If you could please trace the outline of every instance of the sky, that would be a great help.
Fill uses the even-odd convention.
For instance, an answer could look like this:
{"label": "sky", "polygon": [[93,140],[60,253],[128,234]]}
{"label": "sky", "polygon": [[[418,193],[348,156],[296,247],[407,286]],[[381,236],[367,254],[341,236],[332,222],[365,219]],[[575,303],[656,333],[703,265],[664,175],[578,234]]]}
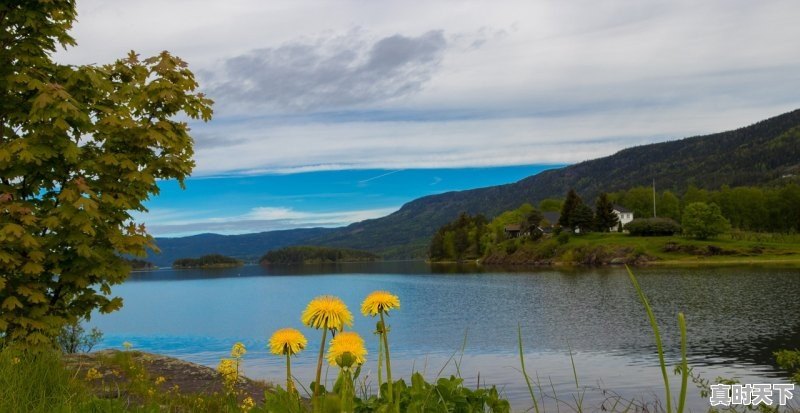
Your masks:
{"label": "sky", "polygon": [[689,1],[462,1],[148,0],[78,0],[79,19],[72,33],[79,45],[56,54],[56,61],[72,64],[108,63],[132,50],[146,57],[167,50],[187,61],[198,77],[202,91],[215,101],[213,121],[191,123],[197,164],[186,191],[180,192],[172,182],[163,182],[162,194],[148,202],[150,213],[137,215],[157,237],[205,232],[238,233],[319,225],[336,226],[385,215],[418,196],[516,181],[540,170],[608,155],[626,147],[733,129],[797,108],[800,85],[800,54],[795,43],[800,37],[800,2],[727,0]]}

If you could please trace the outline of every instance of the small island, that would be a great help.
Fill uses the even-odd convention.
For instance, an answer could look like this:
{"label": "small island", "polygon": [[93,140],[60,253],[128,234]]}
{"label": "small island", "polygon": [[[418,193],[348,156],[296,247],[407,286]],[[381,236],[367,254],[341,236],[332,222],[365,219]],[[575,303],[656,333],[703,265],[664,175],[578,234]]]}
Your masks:
{"label": "small island", "polygon": [[140,271],[153,270],[159,268],[151,262],[139,259],[131,258],[124,258],[127,264],[131,266],[131,271]]}
{"label": "small island", "polygon": [[178,259],[173,262],[172,267],[178,269],[203,268],[225,268],[243,266],[243,261],[230,257],[219,254],[208,254],[210,255],[205,255],[198,258],[184,258]]}
{"label": "small island", "polygon": [[261,265],[278,264],[282,265],[289,264],[308,264],[331,263],[354,262],[372,262],[380,259],[380,257],[372,253],[359,250],[349,249],[309,246],[295,246],[269,251],[260,260]]}

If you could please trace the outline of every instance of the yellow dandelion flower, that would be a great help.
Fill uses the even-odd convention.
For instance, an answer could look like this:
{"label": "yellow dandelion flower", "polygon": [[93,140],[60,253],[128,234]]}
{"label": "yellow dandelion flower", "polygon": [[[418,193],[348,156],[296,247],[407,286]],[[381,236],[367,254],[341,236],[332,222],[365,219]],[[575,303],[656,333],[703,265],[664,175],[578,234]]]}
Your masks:
{"label": "yellow dandelion flower", "polygon": [[246,353],[247,352],[245,347],[243,343],[239,342],[238,342],[233,345],[233,346],[231,350],[231,357],[235,358],[239,358],[243,357]]}
{"label": "yellow dandelion flower", "polygon": [[275,331],[269,340],[269,346],[272,353],[278,355],[295,355],[304,349],[307,344],[307,340],[301,332],[292,328],[285,328]]}
{"label": "yellow dandelion flower", "polygon": [[87,371],[86,375],[86,379],[87,381],[91,381],[99,379],[100,379],[104,376],[95,368],[91,368]]}
{"label": "yellow dandelion flower", "polygon": [[331,341],[328,353],[328,360],[331,365],[343,367],[349,367],[355,364],[359,365],[364,363],[367,353],[363,340],[356,332],[341,332]]}
{"label": "yellow dandelion flower", "polygon": [[155,385],[159,385],[163,384],[166,380],[167,379],[163,376],[158,376],[155,381]]}
{"label": "yellow dandelion flower", "polygon": [[312,300],[303,312],[302,317],[302,321],[305,325],[317,329],[329,328],[328,329],[342,330],[345,325],[352,326],[353,316],[344,303],[338,297],[330,296],[321,296]]}
{"label": "yellow dandelion flower", "polygon": [[130,342],[126,341],[122,343],[123,346],[126,351],[130,350],[133,346]]}
{"label": "yellow dandelion flower", "polygon": [[388,313],[388,311],[400,307],[400,301],[398,297],[386,291],[374,291],[366,297],[362,304],[361,309],[362,314],[366,316],[376,316],[381,313]]}
{"label": "yellow dandelion flower", "polygon": [[12,365],[16,365],[20,363],[21,361],[22,360],[18,357],[13,357],[11,361]]}

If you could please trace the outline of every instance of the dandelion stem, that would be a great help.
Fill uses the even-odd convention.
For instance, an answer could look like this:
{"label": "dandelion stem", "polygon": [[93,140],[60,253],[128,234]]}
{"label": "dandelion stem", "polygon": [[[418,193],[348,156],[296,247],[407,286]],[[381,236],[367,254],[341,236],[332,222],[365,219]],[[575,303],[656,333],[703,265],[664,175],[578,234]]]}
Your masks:
{"label": "dandelion stem", "polygon": [[382,366],[384,362],[383,359],[383,349],[382,332],[379,332],[379,334],[378,363],[377,372],[379,389],[383,383],[382,370]]}
{"label": "dandelion stem", "polygon": [[294,388],[293,383],[291,372],[291,358],[290,353],[286,352],[286,362],[287,384],[287,392],[292,393],[294,392]]}
{"label": "dandelion stem", "polygon": [[325,346],[327,334],[328,326],[326,322],[323,328],[322,338],[318,360],[316,375],[315,386],[314,384],[313,403],[314,411],[320,411],[321,404],[319,399],[321,390],[320,391],[321,383],[320,384],[321,377],[321,373]]}
{"label": "dandelion stem", "polygon": [[382,328],[381,334],[383,339],[383,345],[386,356],[386,371],[388,386],[387,396],[389,403],[393,403],[393,383],[392,378],[390,358],[390,354],[388,342],[388,329],[385,323],[384,318],[383,312],[380,312],[380,316]]}

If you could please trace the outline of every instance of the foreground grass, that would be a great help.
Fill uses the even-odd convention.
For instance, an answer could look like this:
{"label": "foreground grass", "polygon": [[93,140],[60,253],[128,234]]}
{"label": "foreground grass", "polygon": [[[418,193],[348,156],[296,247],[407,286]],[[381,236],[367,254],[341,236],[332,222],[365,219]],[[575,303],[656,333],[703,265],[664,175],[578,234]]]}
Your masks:
{"label": "foreground grass", "polygon": [[78,356],[63,356],[53,351],[35,354],[4,351],[0,354],[0,412],[68,412],[220,412],[267,411],[256,406],[252,408],[242,401],[249,396],[263,402],[265,392],[270,387],[264,383],[245,380],[241,383],[242,392],[234,397],[222,391],[221,381],[213,369],[169,358],[133,351],[108,351]]}

